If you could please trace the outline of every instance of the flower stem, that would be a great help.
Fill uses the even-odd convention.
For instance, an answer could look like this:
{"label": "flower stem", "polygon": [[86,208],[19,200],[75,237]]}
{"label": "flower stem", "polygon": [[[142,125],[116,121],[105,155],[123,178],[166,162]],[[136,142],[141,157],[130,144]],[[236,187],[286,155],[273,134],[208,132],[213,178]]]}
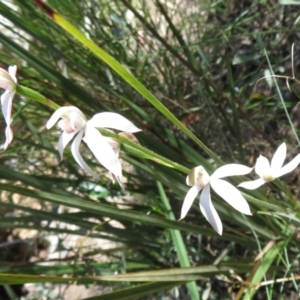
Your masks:
{"label": "flower stem", "polygon": [[109,130],[103,128],[99,128],[100,131],[103,135],[114,138],[120,141],[121,142],[124,149],[127,152],[142,158],[152,160],[160,164],[170,167],[187,174],[191,171],[187,168],[164,157],[132,141],[126,137],[122,135],[119,135]]}
{"label": "flower stem", "polygon": [[47,98],[41,94],[31,89],[24,86],[18,85],[17,84],[16,92],[21,95],[27,97],[45,105],[55,110],[59,108],[60,106],[51,100]]}

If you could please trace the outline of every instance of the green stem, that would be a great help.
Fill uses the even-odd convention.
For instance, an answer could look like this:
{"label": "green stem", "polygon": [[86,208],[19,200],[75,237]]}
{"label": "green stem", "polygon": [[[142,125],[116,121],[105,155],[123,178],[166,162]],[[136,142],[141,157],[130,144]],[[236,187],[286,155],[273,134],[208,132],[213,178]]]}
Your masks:
{"label": "green stem", "polygon": [[261,208],[268,210],[274,211],[275,212],[279,212],[292,213],[291,209],[283,208],[274,204],[269,203],[265,201],[262,201],[254,197],[242,192],[241,194],[242,194],[247,201],[256,205]]}
{"label": "green stem", "polygon": [[29,88],[19,85],[17,85],[16,92],[21,95],[27,97],[45,105],[55,110],[59,108],[60,106],[51,100],[47,98],[39,93]]}
{"label": "green stem", "polygon": [[135,155],[146,159],[150,159],[160,164],[170,167],[187,174],[191,171],[187,168],[164,157],[134,142],[122,135],[119,135],[109,130],[103,128],[99,128],[100,131],[103,135],[114,138],[122,142],[123,149],[127,152],[131,153]]}
{"label": "green stem", "polygon": [[[177,254],[179,261],[181,267],[191,267],[190,263],[185,245],[181,234],[179,230],[176,230],[170,229],[170,231]],[[173,212],[168,198],[162,185],[159,181],[157,181],[157,185],[160,197],[165,209],[165,214],[167,219],[175,221],[176,219]],[[193,300],[200,300],[199,293],[197,289],[197,285],[195,281],[186,284],[191,298]]]}

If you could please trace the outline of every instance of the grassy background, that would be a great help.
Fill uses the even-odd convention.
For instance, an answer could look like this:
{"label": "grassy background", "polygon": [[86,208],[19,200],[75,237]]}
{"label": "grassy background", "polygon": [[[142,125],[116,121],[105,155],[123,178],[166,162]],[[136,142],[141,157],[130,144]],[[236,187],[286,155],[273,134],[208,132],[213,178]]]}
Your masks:
{"label": "grassy background", "polygon": [[[281,180],[249,193],[263,202],[250,202],[253,217],[244,217],[214,194],[213,200],[224,224],[224,234],[218,237],[200,213],[197,200],[185,221],[178,222],[182,201],[187,190],[183,173],[129,153],[126,146],[122,155],[127,192],[123,195],[118,186],[112,184],[107,174],[83,145],[81,151],[88,162],[102,177],[97,183],[80,170],[67,148],[63,162],[59,162],[57,150],[58,131],[44,129],[52,110],[27,98],[16,96],[14,101],[13,142],[6,151],[0,153],[1,227],[2,235],[0,281],[13,298],[15,293],[10,284],[55,282],[103,288],[94,299],[142,299],[151,295],[156,299],[274,299],[292,299],[298,295],[299,251],[299,174],[297,170]],[[299,6],[280,5],[275,1],[162,1],[53,0],[46,2],[114,58],[129,71],[207,147],[215,153],[215,158],[176,126],[129,84],[89,50],[44,14],[33,1],[20,1],[9,2],[0,0],[1,23],[3,28],[0,32],[0,63],[3,68],[13,64],[18,64],[18,82],[37,91],[61,105],[74,104],[90,117],[101,110],[118,112],[133,121],[143,132],[136,135],[141,145],[187,168],[202,165],[210,172],[219,166],[218,159],[226,163],[236,162],[253,165],[258,155],[263,154],[270,158],[279,144],[285,141],[288,146],[288,161],[298,153],[298,83],[290,82],[290,91],[283,80],[278,80],[279,92],[272,80],[262,80],[254,87],[257,80],[272,71],[279,75],[291,75],[291,44],[295,43],[294,59],[296,76],[299,63]],[[67,255],[50,260],[48,255],[41,256],[40,249],[47,249],[54,241],[48,237],[58,236],[55,253],[64,251],[66,236],[80,236],[79,242],[68,246]],[[35,232],[28,239],[20,236],[20,229]],[[106,287],[118,292],[101,295]],[[103,240],[112,242],[105,249],[101,245]],[[3,118],[0,127],[4,130]]]}

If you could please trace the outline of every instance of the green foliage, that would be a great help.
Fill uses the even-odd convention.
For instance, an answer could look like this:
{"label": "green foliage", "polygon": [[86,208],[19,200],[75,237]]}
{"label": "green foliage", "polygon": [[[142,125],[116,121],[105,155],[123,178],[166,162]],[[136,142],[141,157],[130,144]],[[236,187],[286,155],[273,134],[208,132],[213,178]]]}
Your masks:
{"label": "green foliage", "polygon": [[[29,264],[29,257],[17,263],[1,258],[0,284],[5,285],[30,282],[41,283],[49,282],[94,285],[110,285],[115,291],[88,299],[139,299],[155,293],[158,299],[176,287],[177,299],[184,299],[189,292],[191,299],[230,299],[234,293],[238,299],[264,298],[275,299],[286,289],[298,294],[298,285],[293,274],[298,271],[299,179],[296,172],[284,178],[245,195],[250,204],[253,216],[243,216],[213,193],[213,201],[224,225],[224,232],[221,237],[212,229],[200,212],[197,200],[185,221],[178,221],[183,198],[187,191],[185,176],[190,168],[201,165],[210,173],[224,162],[239,162],[253,166],[259,153],[270,158],[279,144],[286,140],[292,158],[296,152],[299,113],[297,107],[299,87],[290,81],[291,92],[285,85],[285,81],[278,80],[279,94],[271,80],[262,80],[255,86],[256,81],[272,68],[275,74],[290,75],[290,43],[297,41],[297,6],[271,5],[265,2],[203,1],[154,1],[54,0],[46,2],[61,16],[53,21],[32,1],[15,0],[13,9],[4,1],[0,2],[0,14],[12,23],[1,22],[5,28],[0,31],[0,67],[18,64],[18,92],[13,105],[13,119],[14,141],[7,150],[0,152],[0,167],[1,213],[0,231],[35,230],[39,237],[59,236],[57,252],[62,249],[64,235],[77,236],[80,243],[72,246],[72,255],[57,260],[55,264],[43,265],[47,258]],[[122,193],[117,185],[112,184],[106,172],[82,145],[81,151],[86,160],[100,176],[100,181],[93,180],[80,169],[67,148],[60,163],[57,151],[58,130],[45,130],[45,125],[52,112],[52,107],[74,104],[89,117],[101,111],[113,111],[122,114],[144,131],[136,135],[139,145],[121,136],[126,192]],[[297,70],[299,57],[296,44],[294,62]],[[116,136],[108,130],[100,130],[105,136]],[[100,247],[102,241],[110,241],[107,249]],[[220,285],[225,280],[229,290]],[[245,178],[230,181],[237,184]],[[288,280],[280,282],[275,280],[283,277]],[[34,255],[29,246],[28,257]]]}

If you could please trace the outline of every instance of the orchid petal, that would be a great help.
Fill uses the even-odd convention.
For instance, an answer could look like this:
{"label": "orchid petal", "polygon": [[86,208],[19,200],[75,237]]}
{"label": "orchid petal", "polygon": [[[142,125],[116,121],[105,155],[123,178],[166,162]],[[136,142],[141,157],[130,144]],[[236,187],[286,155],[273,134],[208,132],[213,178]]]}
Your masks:
{"label": "orchid petal", "polygon": [[180,220],[184,218],[187,214],[193,203],[195,198],[198,194],[201,189],[197,186],[192,186],[194,187],[191,187],[186,195],[184,200],[183,203],[181,211],[181,215]]}
{"label": "orchid petal", "polygon": [[75,112],[82,116],[84,119],[84,116],[80,110],[76,107],[72,106],[64,106],[66,107],[61,107],[56,110],[52,115],[48,121],[46,125],[46,128],[49,129],[53,127],[58,121],[61,118],[65,115],[70,113]]}
{"label": "orchid petal", "polygon": [[85,130],[80,130],[74,140],[71,147],[72,154],[74,158],[81,168],[83,169],[89,174],[98,179],[99,177],[87,164],[83,159],[79,151],[80,142],[81,142],[84,131]]}
{"label": "orchid petal", "polygon": [[254,169],[240,164],[228,164],[219,168],[211,175],[211,179],[215,179],[231,176],[245,175],[249,173]]}
{"label": "orchid petal", "polygon": [[108,137],[103,136],[104,138],[111,147],[115,153],[118,158],[120,151],[120,144],[116,139]]}
{"label": "orchid petal", "polygon": [[0,149],[6,149],[11,142],[13,138],[13,132],[10,126],[11,124],[11,120],[12,104],[15,93],[14,91],[7,91],[1,95],[2,112],[6,122],[7,126],[5,131],[6,139],[5,143],[4,144],[0,146]]}
{"label": "orchid petal", "polygon": [[0,149],[5,149],[3,150],[7,149],[8,146],[11,142],[13,138],[13,132],[10,126],[7,126],[5,130],[6,139],[5,143],[0,146]]}
{"label": "orchid petal", "polygon": [[212,203],[210,193],[210,188],[208,184],[207,186],[205,186],[200,196],[200,209],[202,213],[208,222],[211,224],[214,229],[218,234],[222,235],[223,226],[219,216]]}
{"label": "orchid petal", "polygon": [[194,182],[191,181],[191,175],[187,175],[186,180],[186,184],[189,186],[194,186],[196,181],[194,179]]}
{"label": "orchid petal", "polygon": [[78,132],[79,131],[71,132],[73,133],[68,133],[63,131],[60,136],[58,143],[58,149],[61,161],[62,159],[63,161],[63,152],[65,148],[72,139]]}
{"label": "orchid petal", "polygon": [[11,123],[11,120],[12,104],[15,93],[14,91],[10,91],[6,90],[1,96],[2,112],[6,122],[6,123],[8,127]]}
{"label": "orchid petal", "polygon": [[275,174],[280,170],[283,165],[284,161],[286,157],[286,144],[284,143],[282,143],[278,148],[274,154],[274,155],[271,162],[271,169],[273,174]]}
{"label": "orchid petal", "polygon": [[111,112],[103,112],[95,115],[92,118],[89,122],[91,126],[101,128],[109,128],[132,133],[142,131],[138,128],[131,122],[126,118],[119,114]]}
{"label": "orchid petal", "polygon": [[247,202],[244,198],[239,190],[231,184],[223,180],[219,179],[215,179],[210,181],[210,184],[216,193],[235,209],[244,214],[251,215],[251,212],[249,206]]}
{"label": "orchid petal", "polygon": [[0,69],[0,88],[2,88],[6,90],[13,91],[16,89],[16,80],[15,76],[13,77],[5,70],[1,68]]}
{"label": "orchid petal", "polygon": [[292,171],[299,165],[300,161],[300,154],[298,154],[294,159],[284,166],[276,173],[274,174],[275,178],[277,178],[286,174]]}
{"label": "orchid petal", "polygon": [[[108,137],[103,136],[103,137],[108,143],[111,147],[117,157],[119,157],[120,149],[120,144],[116,139]],[[122,176],[116,176],[113,174],[112,173],[113,183],[115,182],[115,179],[119,184],[120,185],[122,190],[124,191],[124,185],[122,181]]]}
{"label": "orchid petal", "polygon": [[11,77],[16,84],[17,82],[16,74],[17,70],[17,66],[15,65],[13,66],[9,66],[8,69],[8,73]]}
{"label": "orchid petal", "polygon": [[261,177],[262,177],[266,174],[272,174],[272,173],[269,161],[267,158],[261,155],[260,155],[256,162],[255,169],[256,174]]}
{"label": "orchid petal", "polygon": [[124,190],[124,185],[122,181],[122,176],[115,176],[116,179],[120,186],[122,190],[123,192]]}
{"label": "orchid petal", "polygon": [[238,187],[242,187],[249,190],[253,190],[258,188],[264,184],[265,182],[262,178],[258,178],[258,179],[251,181],[246,181],[239,184]]}
{"label": "orchid petal", "polygon": [[98,161],[107,169],[117,177],[122,178],[122,170],[121,165],[118,159],[118,157],[113,150],[106,140],[100,133],[97,129],[89,125],[88,121],[86,127],[84,140],[87,145]]}

